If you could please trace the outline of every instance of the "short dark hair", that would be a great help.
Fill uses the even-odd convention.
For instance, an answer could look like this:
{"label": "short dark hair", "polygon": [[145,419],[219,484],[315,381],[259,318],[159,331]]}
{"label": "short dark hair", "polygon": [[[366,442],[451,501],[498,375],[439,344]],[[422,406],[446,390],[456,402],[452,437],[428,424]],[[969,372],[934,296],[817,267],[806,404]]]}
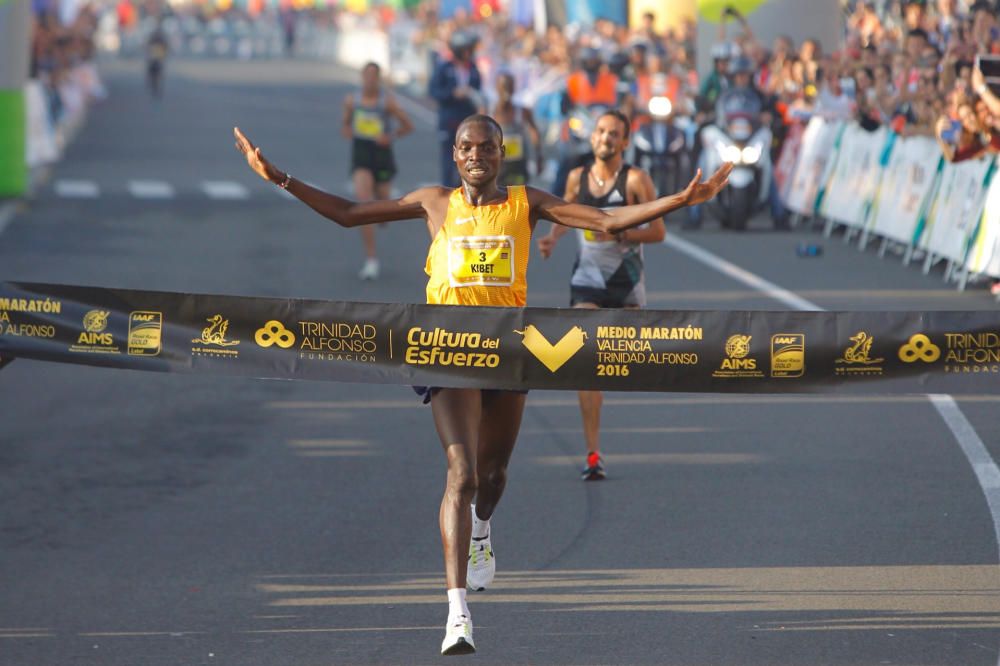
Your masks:
{"label": "short dark hair", "polygon": [[608,116],[618,119],[624,125],[624,138],[628,139],[630,137],[631,127],[631,122],[627,115],[617,109],[609,109],[600,114],[599,119]]}
{"label": "short dark hair", "polygon": [[369,68],[374,68],[377,73],[381,74],[381,68],[379,64],[374,61],[369,61],[364,64],[361,71],[363,72]]}
{"label": "short dark hair", "polygon": [[475,114],[465,118],[461,122],[456,130],[455,135],[456,141],[458,135],[466,125],[475,124],[485,124],[490,126],[496,133],[499,136],[501,144],[503,143],[503,131],[499,123],[491,116],[484,114]]}

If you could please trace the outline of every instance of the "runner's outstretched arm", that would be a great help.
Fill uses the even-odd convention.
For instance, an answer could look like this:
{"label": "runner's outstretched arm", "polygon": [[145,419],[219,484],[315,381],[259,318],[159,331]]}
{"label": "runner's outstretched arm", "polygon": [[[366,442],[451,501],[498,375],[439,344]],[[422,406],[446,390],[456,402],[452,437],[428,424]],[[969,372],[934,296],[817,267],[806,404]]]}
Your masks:
{"label": "runner's outstretched arm", "polygon": [[532,210],[533,220],[546,219],[561,225],[612,234],[624,231],[668,214],[682,207],[703,203],[714,197],[727,183],[733,164],[727,163],[721,167],[706,181],[702,182],[700,168],[686,188],[680,192],[644,203],[614,208],[607,211],[577,203],[569,203],[547,192],[529,187],[529,200]]}
{"label": "runner's outstretched arm", "polygon": [[277,168],[265,158],[261,152],[238,128],[234,128],[236,147],[245,157],[250,168],[262,178],[276,185],[287,183],[286,190],[321,215],[344,227],[354,227],[399,220],[428,218],[424,203],[440,188],[422,188],[398,199],[357,202],[322,191],[291,177]]}

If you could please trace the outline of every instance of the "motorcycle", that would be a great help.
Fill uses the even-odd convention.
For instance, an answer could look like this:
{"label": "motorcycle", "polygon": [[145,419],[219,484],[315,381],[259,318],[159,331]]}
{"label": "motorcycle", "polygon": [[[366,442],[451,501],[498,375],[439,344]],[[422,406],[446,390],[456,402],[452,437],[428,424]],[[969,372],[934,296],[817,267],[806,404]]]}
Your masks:
{"label": "motorcycle", "polygon": [[704,127],[701,135],[702,147],[699,166],[704,174],[711,174],[725,162],[732,162],[734,167],[729,177],[729,183],[709,205],[709,209],[719,218],[723,226],[738,230],[745,230],[750,217],[767,205],[773,174],[770,152],[772,137],[771,129],[761,123],[760,112],[740,95],[734,95],[720,103],[721,111],[714,124]]}
{"label": "motorcycle", "polygon": [[687,155],[688,139],[687,125],[691,122],[687,117],[675,114],[674,106],[667,96],[653,96],[648,103],[648,120],[642,123],[636,131],[633,141],[634,151],[633,160],[637,167],[643,168],[651,175],[658,197],[680,190],[687,183],[683,181],[684,162]]}

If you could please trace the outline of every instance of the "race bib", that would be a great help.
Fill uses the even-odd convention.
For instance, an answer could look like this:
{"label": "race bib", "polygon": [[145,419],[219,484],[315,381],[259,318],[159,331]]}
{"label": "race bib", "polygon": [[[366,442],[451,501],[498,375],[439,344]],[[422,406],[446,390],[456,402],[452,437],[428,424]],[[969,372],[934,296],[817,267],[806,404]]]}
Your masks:
{"label": "race bib", "polygon": [[[602,243],[617,242],[614,235],[592,230],[582,230],[582,237],[586,242],[597,243]],[[614,209],[614,206],[610,207],[603,207],[602,210],[607,211]],[[644,228],[649,225],[645,224],[640,226],[640,228]]]}
{"label": "race bib", "polygon": [[375,140],[384,133],[384,127],[382,119],[380,115],[362,110],[355,110],[353,118],[353,131],[356,137]]}
{"label": "race bib", "polygon": [[513,284],[513,267],[514,239],[509,236],[464,236],[449,239],[449,274],[451,286],[455,287],[472,286],[508,286]]}
{"label": "race bib", "polygon": [[583,238],[588,242],[605,242],[614,241],[613,237],[603,233],[591,230],[583,230]]}
{"label": "race bib", "polygon": [[523,159],[524,153],[523,138],[518,134],[513,134],[504,137],[505,155],[505,159],[510,160],[518,160]]}

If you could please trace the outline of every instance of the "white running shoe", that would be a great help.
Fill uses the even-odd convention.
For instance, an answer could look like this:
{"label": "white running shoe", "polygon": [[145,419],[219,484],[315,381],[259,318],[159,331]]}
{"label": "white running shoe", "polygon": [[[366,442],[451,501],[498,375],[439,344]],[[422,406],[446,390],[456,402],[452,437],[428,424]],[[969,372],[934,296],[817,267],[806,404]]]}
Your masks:
{"label": "white running shoe", "polygon": [[460,615],[449,619],[446,628],[446,634],[441,647],[441,654],[447,656],[470,654],[475,652],[475,646],[472,635],[472,621],[467,615]]}
{"label": "white running shoe", "polygon": [[374,280],[378,278],[380,273],[380,265],[378,259],[372,258],[367,258],[358,274],[359,279],[364,280]]}
{"label": "white running shoe", "polygon": [[496,569],[496,564],[489,533],[484,537],[478,539],[473,538],[470,543],[470,547],[467,572],[467,587],[473,590],[480,591],[485,590],[493,581]]}

